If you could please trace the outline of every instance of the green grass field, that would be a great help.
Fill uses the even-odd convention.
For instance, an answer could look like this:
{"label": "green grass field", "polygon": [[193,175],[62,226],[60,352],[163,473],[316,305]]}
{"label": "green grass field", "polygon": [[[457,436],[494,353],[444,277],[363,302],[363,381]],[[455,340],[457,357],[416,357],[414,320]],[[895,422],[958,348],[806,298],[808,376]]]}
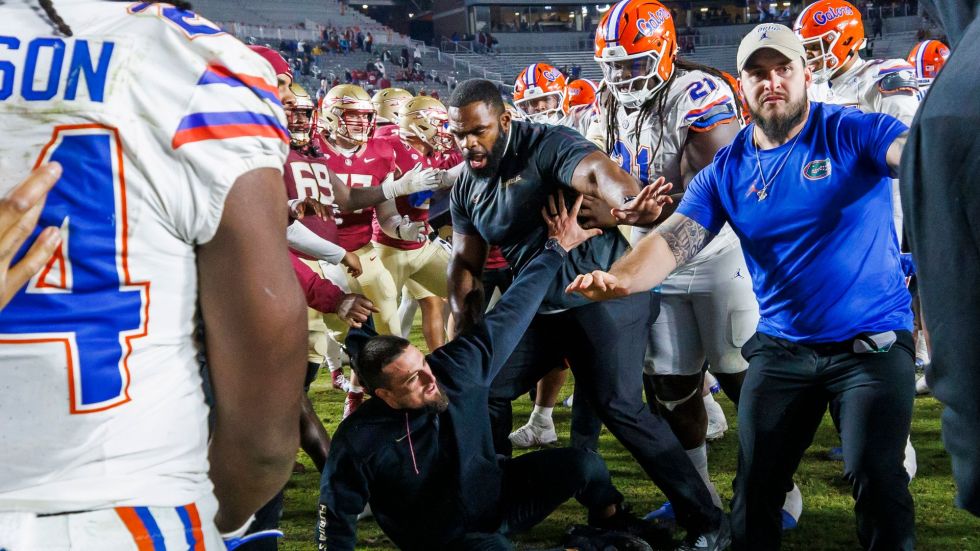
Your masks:
{"label": "green grass field", "polygon": [[[949,458],[942,446],[940,436],[940,416],[942,405],[931,397],[916,399],[911,438],[917,450],[918,473],[911,486],[916,508],[918,550],[980,550],[980,520],[953,506],[954,486],[952,481]],[[798,529],[785,534],[783,548],[789,550],[842,550],[859,549],[855,531],[851,490],[842,475],[842,464],[824,459],[825,452],[838,440],[828,415],[803,461],[795,478],[803,493],[804,509]],[[312,549],[316,506],[319,489],[319,476],[309,460],[301,451],[297,458],[308,468],[306,474],[295,474],[288,485],[282,526],[286,536],[279,549],[290,551]],[[663,496],[645,476],[625,450],[607,431],[603,430],[600,447],[617,486],[637,512],[645,512],[662,504]],[[731,497],[731,484],[737,461],[737,426],[733,404],[722,397],[720,401],[727,414],[730,427],[724,438],[709,447],[709,464],[713,481],[726,503]],[[534,530],[520,538],[520,547],[533,549],[557,544],[567,525],[585,522],[585,512],[574,500],[565,504]],[[311,390],[311,397],[318,413],[331,433],[340,421],[344,394],[331,388],[323,372]],[[359,549],[396,549],[371,519],[359,523]],[[560,442],[567,442],[571,409],[559,407],[554,410]],[[514,403],[514,419],[518,426],[525,422],[532,406],[526,396]],[[413,330],[413,342],[420,343],[422,338]],[[571,393],[571,377],[562,397]]]}

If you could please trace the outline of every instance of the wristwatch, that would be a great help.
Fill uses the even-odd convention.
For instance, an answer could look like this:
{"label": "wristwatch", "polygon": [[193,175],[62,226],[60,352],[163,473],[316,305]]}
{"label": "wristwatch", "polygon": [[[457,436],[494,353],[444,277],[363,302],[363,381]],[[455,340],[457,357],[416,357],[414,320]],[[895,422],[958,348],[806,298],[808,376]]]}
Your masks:
{"label": "wristwatch", "polygon": [[567,256],[567,252],[560,243],[557,238],[551,236],[544,245],[544,250],[553,250],[557,252],[564,258]]}

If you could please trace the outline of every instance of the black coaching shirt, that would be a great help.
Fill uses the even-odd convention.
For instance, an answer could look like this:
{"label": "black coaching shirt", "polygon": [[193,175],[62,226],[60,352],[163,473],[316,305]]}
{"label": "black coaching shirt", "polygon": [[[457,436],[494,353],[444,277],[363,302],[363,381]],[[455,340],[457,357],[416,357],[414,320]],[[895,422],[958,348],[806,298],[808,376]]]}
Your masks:
{"label": "black coaching shirt", "polygon": [[[453,189],[451,199],[453,231],[463,234],[478,235],[492,245],[498,245],[515,272],[519,273],[541,250],[547,238],[547,228],[542,217],[542,209],[547,203],[547,198],[562,188],[569,209],[578,195],[571,187],[572,176],[579,162],[587,155],[599,149],[575,130],[568,127],[513,121],[497,176],[486,178],[475,177],[467,165]],[[564,289],[578,274],[609,269],[613,262],[626,252],[628,245],[621,233],[615,229],[610,229],[573,249],[557,275],[545,297],[539,312],[548,313],[584,305],[590,301],[578,295],[565,294]]]}

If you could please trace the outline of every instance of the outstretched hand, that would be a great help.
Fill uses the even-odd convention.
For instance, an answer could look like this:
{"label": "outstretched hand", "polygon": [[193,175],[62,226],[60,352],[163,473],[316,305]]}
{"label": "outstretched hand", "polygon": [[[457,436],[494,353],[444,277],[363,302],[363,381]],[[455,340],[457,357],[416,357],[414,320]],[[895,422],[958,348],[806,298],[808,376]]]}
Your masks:
{"label": "outstretched hand", "polygon": [[377,313],[381,311],[370,300],[363,296],[358,294],[349,293],[343,296],[336,313],[338,317],[352,327],[360,328],[372,313]]}
{"label": "outstretched hand", "polygon": [[661,215],[664,205],[671,204],[673,200],[668,193],[672,188],[672,183],[665,182],[665,178],[661,176],[654,182],[643,188],[635,198],[620,209],[614,208],[610,211],[620,224],[635,225],[648,225],[654,223]]}
{"label": "outstretched hand", "polygon": [[4,307],[30,278],[42,268],[61,243],[60,234],[57,227],[48,227],[42,230],[25,254],[16,264],[10,266],[14,256],[35,229],[48,192],[59,179],[62,173],[61,165],[54,161],[37,168],[23,181],[0,200],[0,310]]}
{"label": "outstretched hand", "polygon": [[567,210],[563,192],[559,190],[557,207],[553,196],[548,196],[548,205],[542,209],[542,215],[547,225],[549,238],[556,238],[561,246],[568,251],[585,241],[591,238],[602,234],[602,230],[596,228],[585,230],[579,224],[577,219],[584,197],[580,194],[573,205],[571,211]]}
{"label": "outstretched hand", "polygon": [[301,200],[293,200],[289,202],[289,206],[290,214],[293,219],[300,220],[307,216],[314,216],[325,221],[332,216],[332,212],[329,206],[325,205],[315,198],[308,197]]}
{"label": "outstretched hand", "polygon": [[607,272],[597,270],[587,274],[582,274],[577,276],[566,288],[566,293],[577,293],[591,300],[596,301],[607,300],[622,297],[629,294],[628,288],[615,276]]}

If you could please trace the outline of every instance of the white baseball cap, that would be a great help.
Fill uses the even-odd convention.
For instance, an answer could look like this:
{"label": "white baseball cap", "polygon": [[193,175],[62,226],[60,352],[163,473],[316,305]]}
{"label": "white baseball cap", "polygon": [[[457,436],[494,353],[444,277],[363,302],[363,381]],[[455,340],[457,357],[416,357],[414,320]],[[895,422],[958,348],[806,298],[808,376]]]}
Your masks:
{"label": "white baseball cap", "polygon": [[802,43],[793,31],[788,26],[772,23],[765,23],[757,26],[744,37],[739,46],[737,53],[737,71],[741,72],[749,58],[757,51],[764,48],[771,48],[790,59],[801,58],[805,64],[806,56]]}

